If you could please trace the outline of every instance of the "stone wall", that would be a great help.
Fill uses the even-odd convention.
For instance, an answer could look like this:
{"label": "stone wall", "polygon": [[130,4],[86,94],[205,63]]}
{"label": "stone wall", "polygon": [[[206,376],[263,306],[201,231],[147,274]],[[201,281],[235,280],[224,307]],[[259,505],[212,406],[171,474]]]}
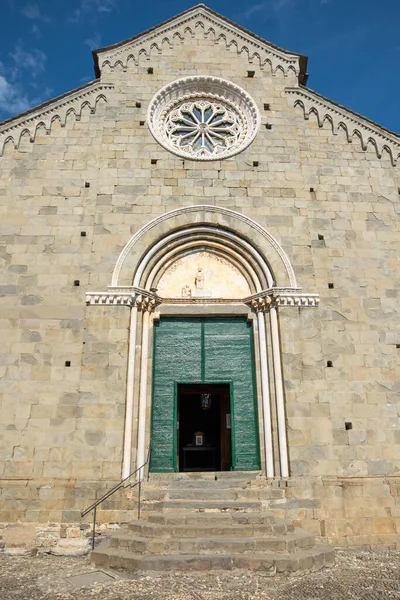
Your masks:
{"label": "stone wall", "polygon": [[[0,322],[2,345],[0,369],[0,474],[3,479],[0,501],[0,522],[46,522],[77,522],[77,512],[93,500],[93,481],[114,482],[120,478],[124,418],[129,310],[124,307],[85,307],[85,291],[105,290],[119,254],[131,235],[153,218],[177,207],[207,204],[230,208],[253,218],[277,239],[292,262],[300,286],[321,295],[320,309],[282,308],[280,317],[287,409],[291,471],[293,477],[354,477],[358,485],[348,485],[348,493],[363,491],[366,505],[392,510],[392,495],[376,493],[391,488],[380,477],[397,475],[400,467],[400,427],[398,418],[400,321],[398,305],[399,201],[400,175],[385,152],[380,159],[371,144],[364,151],[357,137],[350,144],[344,131],[334,135],[328,121],[320,128],[315,117],[305,120],[302,109],[291,107],[284,88],[298,85],[295,76],[274,75],[253,64],[254,78],[247,77],[248,60],[199,33],[134,66],[104,70],[101,81],[115,85],[93,111],[85,107],[79,121],[71,113],[64,128],[56,121],[48,134],[40,127],[33,143],[24,135],[17,151],[8,143],[0,160],[1,260],[4,269],[0,289]],[[199,163],[176,158],[158,145],[144,123],[149,101],[164,84],[188,74],[221,76],[239,85],[253,97],[262,113],[262,127],[255,141],[241,154],[221,162]],[[332,538],[349,534],[353,544],[358,534],[338,525]],[[67,498],[72,485],[80,487],[79,498],[71,507]],[[311,500],[320,493],[319,483],[306,489]],[[341,520],[356,522],[356,516],[343,513]],[[56,490],[46,506],[46,494]],[[333,508],[326,500],[321,510]],[[341,482],[332,487],[344,491]],[[19,490],[17,481],[27,482]],[[71,508],[76,513],[65,518]]]}
{"label": "stone wall", "polygon": [[[265,492],[270,499],[266,508],[273,509],[273,514],[278,518],[292,519],[295,524],[314,534],[320,542],[339,547],[349,546],[399,548],[400,520],[399,501],[400,479],[396,477],[359,477],[328,477],[296,478],[266,481],[262,477],[250,487],[260,489],[261,498]],[[93,512],[80,519],[81,502],[87,497],[88,489],[99,496],[112,487],[113,482],[105,484],[98,481],[56,480],[42,480],[36,481],[15,481],[2,491],[2,502],[24,505],[40,501],[42,512],[20,512],[20,519],[0,524],[0,549],[8,553],[46,553],[73,555],[89,552],[91,543]],[[97,515],[96,539],[110,533],[137,515],[137,488],[128,488],[119,491],[99,508]],[[150,501],[163,499],[165,492],[161,482],[158,490],[150,478],[151,484],[145,482],[142,491],[142,516],[145,516],[146,496]],[[62,513],[49,510],[50,506],[60,506],[60,500],[65,509]],[[274,492],[269,492],[268,488],[279,490],[274,501]]]}
{"label": "stone wall", "polygon": [[320,540],[339,547],[355,546],[399,548],[400,521],[399,504],[400,499],[399,490],[400,480],[396,477],[336,477],[294,478],[279,485],[286,486],[286,501],[280,512],[292,519],[297,524],[314,533]]}

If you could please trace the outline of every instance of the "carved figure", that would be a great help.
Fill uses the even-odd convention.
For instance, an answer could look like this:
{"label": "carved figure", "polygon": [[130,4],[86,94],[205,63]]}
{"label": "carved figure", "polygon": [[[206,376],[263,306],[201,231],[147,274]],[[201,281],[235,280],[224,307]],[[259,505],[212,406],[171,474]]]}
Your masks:
{"label": "carved figure", "polygon": [[188,285],[184,285],[186,286],[183,286],[181,294],[183,298],[187,298],[192,296],[192,292],[190,286]]}
{"label": "carved figure", "polygon": [[203,271],[201,267],[199,267],[196,274],[195,281],[195,285],[196,289],[201,290],[205,289],[204,288],[204,276]]}

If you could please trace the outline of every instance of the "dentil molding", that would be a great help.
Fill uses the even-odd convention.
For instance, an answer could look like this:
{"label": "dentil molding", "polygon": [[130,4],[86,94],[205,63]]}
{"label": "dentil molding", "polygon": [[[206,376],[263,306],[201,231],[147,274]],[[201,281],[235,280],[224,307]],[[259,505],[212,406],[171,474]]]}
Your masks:
{"label": "dentil molding", "polygon": [[156,306],[161,303],[161,299],[154,294],[138,288],[130,287],[123,287],[119,288],[110,288],[106,291],[102,292],[86,292],[86,304],[101,306],[107,305],[120,306],[135,307],[143,311],[153,311]]}
{"label": "dentil molding", "polygon": [[320,298],[318,294],[310,294],[302,293],[301,288],[271,288],[269,289],[245,299],[244,302],[249,305],[257,312],[267,312],[271,306],[280,307],[318,307]]}
{"label": "dentil molding", "polygon": [[379,159],[385,150],[388,154],[394,167],[400,156],[400,136],[378,125],[356,113],[321,96],[317,93],[304,87],[299,88],[286,88],[286,92],[289,103],[294,107],[301,106],[304,116],[307,121],[313,114],[317,119],[319,127],[323,127],[326,120],[331,125],[333,135],[337,135],[342,129],[345,133],[350,144],[354,138],[359,139],[363,151],[367,150],[369,143],[374,148]]}
{"label": "dentil molding", "polygon": [[29,137],[30,142],[34,142],[38,130],[44,128],[46,134],[50,134],[53,122],[58,121],[63,128],[66,124],[67,119],[71,114],[79,122],[83,109],[88,107],[93,115],[100,101],[101,102],[107,102],[107,92],[115,87],[111,84],[106,84],[95,81],[45,103],[14,118],[8,120],[0,124],[0,157],[3,153],[5,144],[12,142],[15,148],[18,149],[22,138],[25,135]]}
{"label": "dentil molding", "polygon": [[[109,287],[108,291],[100,292],[86,292],[86,305],[105,306],[105,305],[135,307],[143,311],[153,311],[156,306],[163,304],[194,304],[193,299],[189,299],[163,298],[153,293],[140,288],[130,287],[123,287],[117,288]],[[268,311],[271,306],[282,307],[318,307],[319,303],[319,294],[303,294],[301,288],[270,288],[259,293],[243,299],[202,299],[197,303],[206,304],[233,304],[242,303],[248,305],[257,312],[261,311],[263,312]]]}

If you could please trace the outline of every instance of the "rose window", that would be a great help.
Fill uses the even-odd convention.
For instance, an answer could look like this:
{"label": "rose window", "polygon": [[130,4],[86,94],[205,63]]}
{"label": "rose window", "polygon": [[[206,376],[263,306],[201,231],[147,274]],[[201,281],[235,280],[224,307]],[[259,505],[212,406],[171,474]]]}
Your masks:
{"label": "rose window", "polygon": [[235,111],[222,103],[216,103],[200,100],[194,102],[184,103],[170,113],[167,118],[165,124],[166,133],[171,143],[181,150],[196,157],[206,157],[217,156],[233,146],[240,140],[242,130],[240,118]]}
{"label": "rose window", "polygon": [[233,83],[215,77],[189,77],[170,84],[158,92],[151,102],[148,112],[148,124],[151,132],[157,141],[166,149],[181,157],[196,160],[215,160],[229,157],[245,149],[254,140],[260,125],[260,117],[257,107],[249,95]]}

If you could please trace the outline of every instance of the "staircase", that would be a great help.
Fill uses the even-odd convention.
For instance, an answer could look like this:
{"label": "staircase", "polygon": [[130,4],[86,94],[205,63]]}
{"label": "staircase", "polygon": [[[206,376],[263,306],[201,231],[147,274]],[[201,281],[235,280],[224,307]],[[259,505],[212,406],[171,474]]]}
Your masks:
{"label": "staircase", "polygon": [[130,570],[176,571],[221,569],[225,570],[240,569],[259,571],[269,575],[302,571],[316,570],[334,562],[334,550],[325,546],[316,546],[314,537],[300,528],[295,528],[292,521],[274,517],[274,506],[281,508],[285,500],[285,489],[273,487],[256,472],[240,473],[221,472],[217,473],[182,473],[174,475],[152,475],[149,482],[143,486],[142,503],[142,520],[132,522],[92,552],[91,559],[95,565]]}

